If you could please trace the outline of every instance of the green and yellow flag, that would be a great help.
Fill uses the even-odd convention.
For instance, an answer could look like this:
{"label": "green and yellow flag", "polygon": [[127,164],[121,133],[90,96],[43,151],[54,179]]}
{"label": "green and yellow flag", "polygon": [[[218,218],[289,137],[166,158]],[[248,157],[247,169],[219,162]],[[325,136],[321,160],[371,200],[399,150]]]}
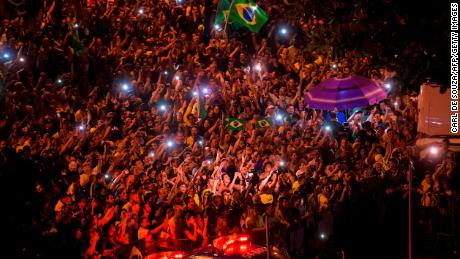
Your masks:
{"label": "green and yellow flag", "polygon": [[215,24],[220,24],[218,25],[223,26],[228,18],[228,23],[231,23],[235,27],[244,26],[253,32],[259,32],[262,27],[268,20],[268,16],[263,9],[258,6],[251,0],[220,0],[219,3],[216,16]]}
{"label": "green and yellow flag", "polygon": [[256,126],[258,128],[265,128],[269,127],[273,124],[271,120],[271,119],[263,117],[258,120],[257,119]]}
{"label": "green and yellow flag", "polygon": [[229,119],[228,120],[227,127],[229,131],[238,131],[244,129],[244,127],[247,121],[235,118],[231,118]]}
{"label": "green and yellow flag", "polygon": [[223,28],[225,24],[229,13],[231,2],[232,1],[226,0],[220,0],[218,4],[215,20],[215,25],[219,25],[221,29],[222,28]]}
{"label": "green and yellow flag", "polygon": [[72,34],[71,41],[71,46],[74,50],[75,56],[77,56],[77,57],[81,55],[84,49],[84,46],[80,40],[78,34],[77,30],[72,20],[70,23],[70,25]]}
{"label": "green and yellow flag", "polygon": [[200,113],[199,111],[199,117],[203,119],[205,119],[206,118],[208,114],[205,106],[205,101],[203,97],[201,96],[203,95],[199,95],[198,100]]}

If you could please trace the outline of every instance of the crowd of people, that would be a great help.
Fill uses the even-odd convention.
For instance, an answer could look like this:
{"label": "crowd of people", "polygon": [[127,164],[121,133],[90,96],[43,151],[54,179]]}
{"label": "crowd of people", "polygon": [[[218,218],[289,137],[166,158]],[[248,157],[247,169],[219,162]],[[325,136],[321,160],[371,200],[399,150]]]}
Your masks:
{"label": "crowd of people", "polygon": [[[5,203],[12,209],[27,212],[17,217],[7,215],[7,222],[20,221],[24,224],[12,231],[36,234],[43,247],[34,249],[23,237],[13,249],[21,255],[38,257],[64,253],[71,257],[113,258],[135,244],[147,255],[158,251],[181,250],[207,246],[214,238],[234,233],[251,233],[255,241],[264,244],[264,218],[268,217],[271,245],[293,256],[317,256],[325,240],[333,240],[340,249],[352,254],[356,240],[367,241],[357,234],[377,232],[390,239],[400,240],[401,210],[407,200],[410,160],[415,162],[417,191],[422,197],[421,225],[431,221],[433,195],[456,196],[459,187],[454,154],[444,149],[443,155],[426,164],[418,161],[418,150],[414,147],[417,136],[417,96],[415,83],[420,83],[419,71],[427,72],[434,62],[419,43],[407,45],[396,54],[381,41],[390,31],[406,34],[408,18],[388,11],[380,21],[376,9],[389,10],[393,2],[354,1],[353,6],[332,0],[330,6],[314,1],[299,1],[294,5],[268,0],[259,3],[271,18],[259,34],[212,24],[218,1],[120,1],[56,1],[10,2],[0,28],[1,75],[0,144],[0,163],[4,197],[24,198],[24,204]],[[370,107],[348,111],[347,122],[340,124],[337,113],[310,109],[304,103],[303,95],[324,79],[356,74],[392,83],[388,99]],[[234,130],[227,124],[232,118],[247,121],[242,127]],[[19,185],[28,186],[25,192],[13,191]],[[402,69],[401,64],[411,64],[418,67]],[[409,69],[416,69],[418,74],[407,74]],[[257,123],[262,119],[269,123],[263,126]],[[374,39],[369,42],[363,39],[369,35]],[[10,186],[12,178],[20,182]],[[288,33],[278,33],[284,27]]]}

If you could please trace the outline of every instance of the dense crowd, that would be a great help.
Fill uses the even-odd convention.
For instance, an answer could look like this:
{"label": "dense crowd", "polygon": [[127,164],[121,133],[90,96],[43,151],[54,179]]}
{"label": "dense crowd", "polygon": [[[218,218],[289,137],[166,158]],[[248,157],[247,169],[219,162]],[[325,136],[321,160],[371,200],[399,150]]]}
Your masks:
{"label": "dense crowd", "polygon": [[[241,232],[251,233],[256,242],[264,237],[264,216],[268,217],[271,243],[280,250],[289,251],[291,255],[314,255],[318,240],[331,236],[343,250],[351,246],[356,220],[364,224],[379,215],[395,217],[391,212],[407,198],[407,174],[412,160],[421,169],[416,148],[417,94],[408,90],[421,80],[401,69],[400,64],[414,62],[418,73],[430,68],[426,50],[415,43],[399,51],[400,59],[379,40],[390,31],[405,34],[406,19],[393,12],[386,12],[387,23],[368,17],[379,15],[370,11],[381,7],[372,1],[354,1],[354,6],[332,0],[331,6],[311,1],[294,6],[278,1],[259,1],[271,19],[258,35],[228,27],[212,25],[217,1],[56,1],[31,4],[17,3],[9,12],[9,19],[2,19],[0,48],[2,54],[0,128],[0,165],[1,171],[27,169],[34,188],[30,193],[13,195],[32,195],[34,218],[31,225],[51,248],[87,258],[112,257],[134,244],[148,253],[206,246],[216,237]],[[342,112],[348,115],[344,123],[339,122],[338,113],[315,110],[305,107],[303,95],[324,79],[356,74],[391,83],[393,87],[388,99],[374,106]],[[454,156],[444,149],[443,155],[427,166],[416,186],[424,207],[431,207],[434,195],[456,196],[457,189]],[[227,122],[235,118],[247,121],[242,130],[230,131]],[[271,119],[272,125],[260,128],[256,122],[262,118]],[[373,32],[374,41],[357,40],[367,32]],[[378,219],[378,224],[383,232],[391,220]],[[421,213],[427,221],[431,212],[428,208]],[[390,9],[391,0],[379,4]],[[287,28],[288,34],[279,34],[279,28]],[[367,214],[358,214],[370,208]]]}

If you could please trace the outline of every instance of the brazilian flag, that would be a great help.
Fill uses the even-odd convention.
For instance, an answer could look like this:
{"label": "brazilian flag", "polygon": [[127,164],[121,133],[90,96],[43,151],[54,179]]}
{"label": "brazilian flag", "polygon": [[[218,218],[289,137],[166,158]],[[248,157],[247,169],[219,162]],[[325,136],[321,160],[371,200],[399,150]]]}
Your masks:
{"label": "brazilian flag", "polygon": [[204,119],[206,118],[208,114],[205,107],[205,101],[203,97],[201,96],[203,95],[199,95],[198,99],[200,112],[200,118]]}
{"label": "brazilian flag", "polygon": [[228,22],[237,27],[242,26],[246,27],[253,32],[259,32],[262,27],[268,20],[268,16],[263,9],[258,6],[251,0],[220,0],[217,11],[216,18],[216,24],[220,24],[225,23],[226,19],[229,19]]}
{"label": "brazilian flag", "polygon": [[235,118],[230,118],[227,123],[227,127],[229,131],[238,131],[243,129],[247,121]]}
{"label": "brazilian flag", "polygon": [[265,128],[269,127],[273,124],[271,120],[271,119],[263,117],[264,118],[262,118],[258,120],[257,119],[256,126],[258,128]]}
{"label": "brazilian flag", "polygon": [[220,0],[218,4],[215,20],[215,24],[220,26],[223,28],[224,25],[228,16],[231,4],[231,0]]}

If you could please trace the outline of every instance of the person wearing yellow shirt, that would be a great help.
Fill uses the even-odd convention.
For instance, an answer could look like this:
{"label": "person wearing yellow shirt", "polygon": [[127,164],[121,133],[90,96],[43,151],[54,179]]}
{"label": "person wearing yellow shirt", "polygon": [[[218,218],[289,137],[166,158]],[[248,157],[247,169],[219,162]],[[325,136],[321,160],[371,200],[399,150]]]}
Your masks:
{"label": "person wearing yellow shirt", "polygon": [[186,138],[185,143],[187,146],[192,147],[197,139],[198,135],[198,128],[195,126],[194,125],[191,129],[191,134],[190,136]]}
{"label": "person wearing yellow shirt", "polygon": [[198,103],[196,98],[193,98],[187,107],[183,117],[185,125],[189,127],[193,126],[195,123],[195,118],[197,118],[199,114],[199,108]]}

